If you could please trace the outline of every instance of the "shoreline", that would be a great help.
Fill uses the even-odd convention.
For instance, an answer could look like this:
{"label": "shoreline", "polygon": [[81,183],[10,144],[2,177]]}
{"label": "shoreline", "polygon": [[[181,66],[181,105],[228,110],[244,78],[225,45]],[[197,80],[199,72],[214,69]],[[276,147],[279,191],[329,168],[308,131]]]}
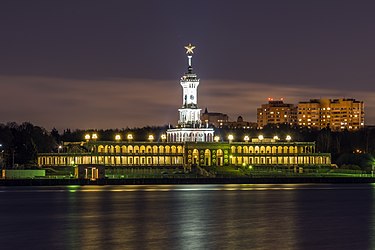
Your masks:
{"label": "shoreline", "polygon": [[296,177],[269,177],[267,178],[144,178],[122,179],[100,179],[96,180],[78,179],[0,179],[0,186],[47,186],[82,185],[163,185],[194,184],[300,184],[304,183],[319,184],[352,184],[375,183],[375,177]]}

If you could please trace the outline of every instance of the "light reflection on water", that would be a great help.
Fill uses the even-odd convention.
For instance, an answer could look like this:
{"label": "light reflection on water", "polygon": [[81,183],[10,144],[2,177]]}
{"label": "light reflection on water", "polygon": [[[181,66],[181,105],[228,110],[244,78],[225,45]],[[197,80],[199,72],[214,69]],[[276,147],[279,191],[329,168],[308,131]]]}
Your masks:
{"label": "light reflection on water", "polygon": [[180,185],[78,186],[44,187],[0,187],[0,236],[3,248],[16,249],[26,248],[37,249],[169,249],[361,249],[373,249],[375,231],[373,205],[375,198],[374,185],[287,184],[277,185],[245,184],[243,185]]}

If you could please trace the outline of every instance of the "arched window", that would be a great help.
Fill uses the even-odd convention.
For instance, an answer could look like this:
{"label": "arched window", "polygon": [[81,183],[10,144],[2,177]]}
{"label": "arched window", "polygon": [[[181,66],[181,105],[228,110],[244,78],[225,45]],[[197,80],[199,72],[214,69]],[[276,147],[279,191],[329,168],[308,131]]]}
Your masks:
{"label": "arched window", "polygon": [[239,146],[237,148],[237,153],[242,153],[242,148],[243,147]]}
{"label": "arched window", "polygon": [[204,155],[205,159],[204,160],[204,164],[207,166],[211,166],[211,151],[208,149],[206,149]]}

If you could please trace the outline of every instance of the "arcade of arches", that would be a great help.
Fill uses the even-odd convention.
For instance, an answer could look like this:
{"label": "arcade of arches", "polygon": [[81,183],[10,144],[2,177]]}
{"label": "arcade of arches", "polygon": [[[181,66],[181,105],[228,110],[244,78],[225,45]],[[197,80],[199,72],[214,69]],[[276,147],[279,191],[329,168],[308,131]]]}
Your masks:
{"label": "arcade of arches", "polygon": [[238,166],[244,164],[264,166],[274,166],[317,165],[331,165],[331,158],[329,153],[317,153],[315,150],[315,143],[311,142],[289,142],[267,143],[225,143],[203,142],[194,143],[192,142],[178,143],[158,142],[151,143],[143,142],[101,142],[84,142],[77,146],[77,143],[67,143],[60,153],[44,153],[38,155],[38,166],[67,166],[83,164],[102,164],[108,166],[122,166],[126,167],[137,166],[162,167],[174,167],[178,166],[189,167],[196,165],[201,166],[217,166],[234,165]]}

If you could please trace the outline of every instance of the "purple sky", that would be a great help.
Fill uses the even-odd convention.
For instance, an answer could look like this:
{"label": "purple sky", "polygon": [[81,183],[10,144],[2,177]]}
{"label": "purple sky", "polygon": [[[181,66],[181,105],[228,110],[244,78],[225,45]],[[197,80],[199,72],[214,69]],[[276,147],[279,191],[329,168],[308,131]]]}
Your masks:
{"label": "purple sky", "polygon": [[365,3],[341,0],[319,1],[180,1],[173,0],[147,1],[61,1],[39,0],[27,1],[7,0],[0,3],[0,123],[28,121],[47,128],[120,128],[151,125],[175,124],[182,97],[179,79],[186,70],[186,56],[183,46],[190,42],[197,46],[193,59],[194,70],[201,79],[198,102],[203,110],[206,106],[209,111],[227,113],[233,121],[241,114],[247,121],[256,121],[256,108],[266,101],[267,97],[284,98],[286,102],[295,103],[313,98],[331,98],[346,97],[365,101],[366,111],[366,124],[375,124],[375,72],[374,68],[375,54],[375,3]]}

